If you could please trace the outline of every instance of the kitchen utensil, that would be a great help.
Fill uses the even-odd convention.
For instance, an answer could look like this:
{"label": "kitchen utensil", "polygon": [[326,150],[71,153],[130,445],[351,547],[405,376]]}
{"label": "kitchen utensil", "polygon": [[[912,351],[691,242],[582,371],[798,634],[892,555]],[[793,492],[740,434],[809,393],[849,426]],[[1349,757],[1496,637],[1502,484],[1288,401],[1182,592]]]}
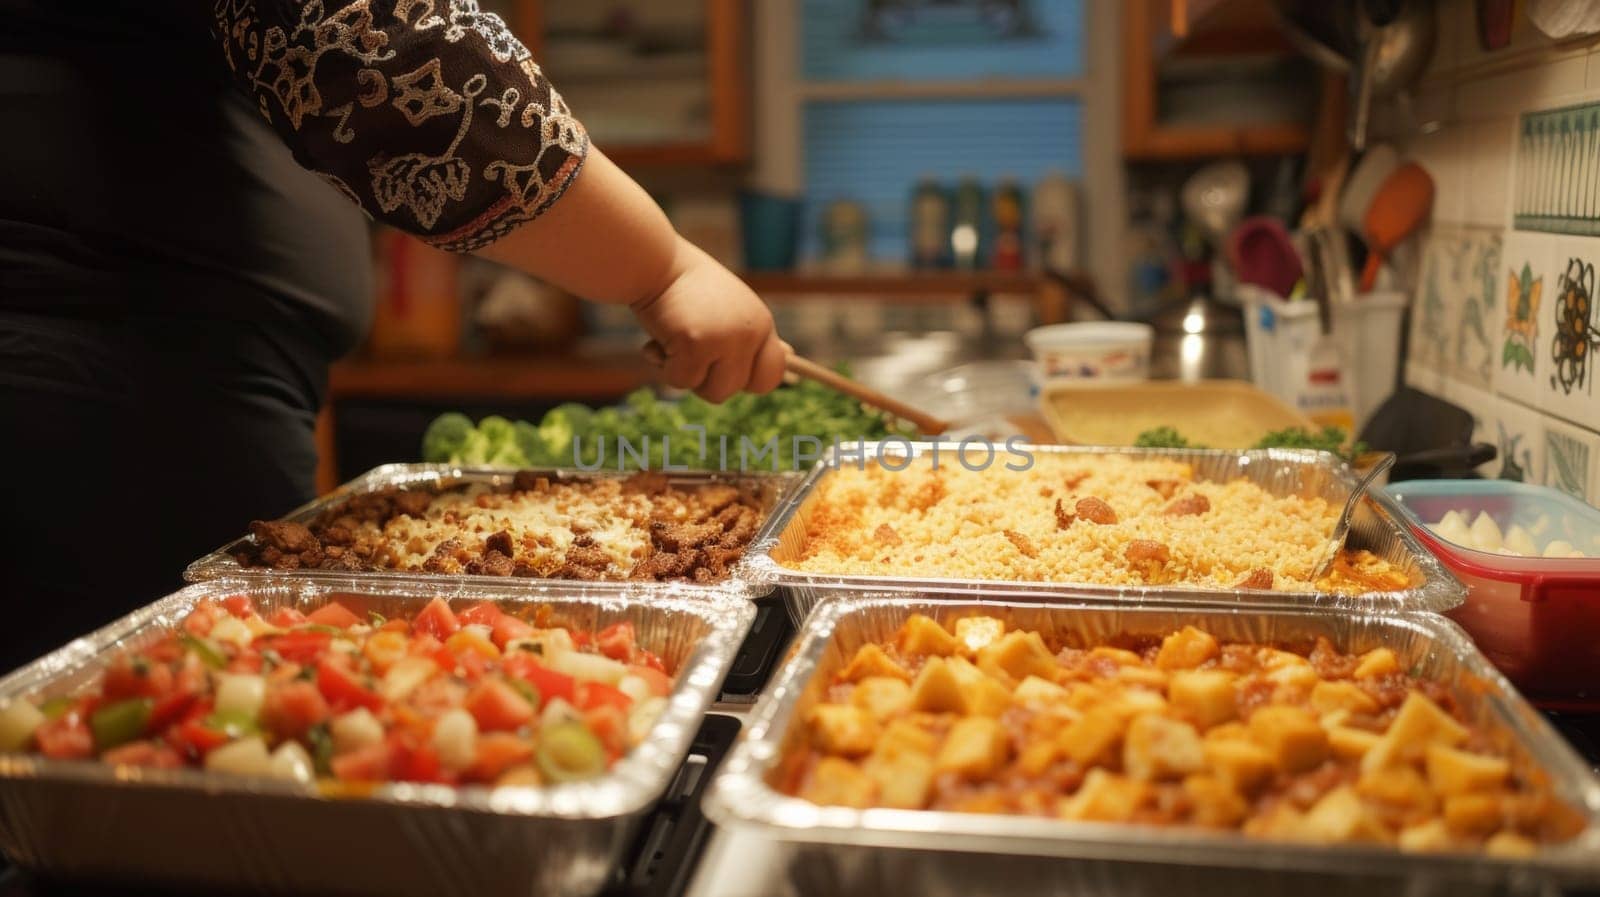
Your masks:
{"label": "kitchen utensil", "polygon": [[1218,449],[1248,449],[1269,432],[1295,427],[1312,429],[1312,422],[1271,394],[1243,380],[1217,379],[1188,383],[1160,380],[1134,384],[1107,383],[1061,384],[1045,389],[1040,404],[1051,429],[1060,444],[1075,445],[1132,446],[1141,433],[1159,427],[1170,427],[1195,444]]}
{"label": "kitchen utensil", "polygon": [[1356,93],[1351,130],[1351,143],[1356,150],[1366,149],[1371,107],[1374,102],[1392,97],[1409,87],[1419,78],[1431,58],[1437,38],[1437,23],[1433,0],[1363,0],[1357,4],[1357,30],[1360,37],[1359,61],[1353,86]]}
{"label": "kitchen utensil", "polygon": [[1242,311],[1236,306],[1222,303],[1207,293],[1199,294],[1167,303],[1149,320],[1155,331],[1149,376],[1159,379],[1175,379],[1192,382],[1208,379],[1242,379],[1248,376],[1248,355]]}
{"label": "kitchen utensil", "polygon": [[1395,452],[1398,458],[1392,474],[1395,481],[1427,479],[1459,479],[1474,476],[1475,467],[1493,460],[1497,452],[1491,443],[1473,443],[1475,423],[1471,413],[1451,403],[1410,387],[1401,387],[1381,404],[1361,430],[1360,439],[1375,449]]}
{"label": "kitchen utensil", "polygon": [[1391,174],[1403,164],[1401,158],[1392,145],[1385,143],[1377,143],[1368,148],[1350,172],[1343,186],[1342,194],[1338,198],[1337,223],[1353,233],[1360,234],[1364,232],[1364,220],[1375,196]]}
{"label": "kitchen utensil", "polygon": [[1299,51],[1326,69],[1337,72],[1350,72],[1357,50],[1356,25],[1352,3],[1321,0],[1274,0],[1272,7],[1281,31]]}
{"label": "kitchen utensil", "polygon": [[1396,457],[1391,453],[1380,453],[1350,492],[1334,528],[1329,546],[1323,558],[1318,564],[1315,578],[1319,578],[1327,573],[1335,561],[1349,534],[1352,515],[1372,484],[1392,467]]}
{"label": "kitchen utensil", "polygon": [[1202,231],[1213,245],[1221,246],[1229,233],[1243,215],[1249,192],[1249,171],[1241,162],[1229,160],[1210,164],[1200,169],[1186,181],[1182,189],[1182,202],[1185,213]]}
{"label": "kitchen utensil", "polygon": [[1263,287],[1280,296],[1287,297],[1295,285],[1304,275],[1303,265],[1286,229],[1277,218],[1258,216],[1244,220],[1230,235],[1228,245],[1228,256],[1239,281]]}
{"label": "kitchen utensil", "polygon": [[913,425],[924,435],[933,436],[942,434],[951,428],[949,422],[914,407],[872,388],[798,355],[790,355],[786,367],[790,373],[815,381],[853,397],[867,405],[887,412]]}
{"label": "kitchen utensil", "polygon": [[1394,171],[1379,190],[1364,218],[1364,227],[1369,253],[1360,283],[1363,292],[1372,291],[1381,267],[1388,254],[1426,222],[1431,212],[1435,189],[1433,180],[1422,167],[1414,163],[1407,163]]}
{"label": "kitchen utensil", "polygon": [[1336,227],[1319,227],[1309,233],[1308,238],[1317,248],[1322,265],[1328,297],[1336,307],[1348,306],[1356,297],[1355,278],[1351,269],[1348,241],[1344,232]]}

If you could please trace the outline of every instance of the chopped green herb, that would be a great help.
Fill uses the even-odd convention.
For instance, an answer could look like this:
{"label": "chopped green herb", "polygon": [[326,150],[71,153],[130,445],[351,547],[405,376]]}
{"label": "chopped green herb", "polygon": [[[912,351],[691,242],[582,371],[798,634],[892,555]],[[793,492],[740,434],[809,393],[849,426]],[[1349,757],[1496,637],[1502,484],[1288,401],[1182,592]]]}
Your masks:
{"label": "chopped green herb", "polygon": [[1142,432],[1135,438],[1135,447],[1152,448],[1191,448],[1198,449],[1206,447],[1198,444],[1192,444],[1175,429],[1169,426],[1164,426]]}

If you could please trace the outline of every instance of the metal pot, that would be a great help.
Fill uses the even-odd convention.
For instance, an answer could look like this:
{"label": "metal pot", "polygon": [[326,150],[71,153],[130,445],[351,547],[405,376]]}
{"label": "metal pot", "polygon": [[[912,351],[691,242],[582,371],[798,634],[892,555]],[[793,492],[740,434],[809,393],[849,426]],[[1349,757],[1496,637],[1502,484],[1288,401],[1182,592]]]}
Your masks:
{"label": "metal pot", "polygon": [[1151,362],[1151,377],[1157,379],[1177,379],[1187,382],[1209,379],[1249,379],[1250,375],[1243,314],[1239,308],[1223,304],[1209,297],[1199,296],[1168,304],[1159,310],[1149,322],[1156,330]]}

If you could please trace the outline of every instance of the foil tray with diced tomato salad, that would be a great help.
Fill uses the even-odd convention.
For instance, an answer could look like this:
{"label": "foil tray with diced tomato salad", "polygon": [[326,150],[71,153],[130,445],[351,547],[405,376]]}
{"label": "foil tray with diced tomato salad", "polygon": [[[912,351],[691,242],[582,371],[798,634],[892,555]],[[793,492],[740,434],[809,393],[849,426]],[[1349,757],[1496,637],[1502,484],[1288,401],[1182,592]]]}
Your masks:
{"label": "foil tray with diced tomato salad", "polygon": [[171,768],[184,767],[324,783],[543,784],[599,777],[645,737],[664,708],[673,683],[660,658],[638,645],[632,623],[623,621],[593,632],[560,624],[549,606],[514,614],[487,600],[456,612],[438,597],[412,616],[387,619],[376,613],[363,617],[335,600],[307,614],[287,606],[265,611],[246,595],[199,602],[178,627],[147,646],[120,656],[89,690],[39,703],[17,699],[0,708],[0,751],[28,751],[54,759],[95,759],[114,764]]}

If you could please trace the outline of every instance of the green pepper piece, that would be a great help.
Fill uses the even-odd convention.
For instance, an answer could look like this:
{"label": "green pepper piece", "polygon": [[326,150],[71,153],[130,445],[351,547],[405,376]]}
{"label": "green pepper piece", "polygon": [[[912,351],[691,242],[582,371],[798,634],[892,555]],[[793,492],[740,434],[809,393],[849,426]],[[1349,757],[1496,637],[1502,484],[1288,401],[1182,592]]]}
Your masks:
{"label": "green pepper piece", "polygon": [[104,751],[137,739],[143,734],[151,716],[153,701],[148,698],[132,698],[101,707],[90,716],[89,724],[97,750]]}
{"label": "green pepper piece", "polygon": [[334,747],[331,735],[326,724],[318,724],[307,731],[306,737],[312,748],[311,753],[314,769],[318,775],[326,776],[332,774],[331,762],[334,752]]}
{"label": "green pepper piece", "polygon": [[55,720],[60,718],[76,704],[71,698],[63,697],[57,697],[48,700],[39,705],[40,712],[49,720]]}
{"label": "green pepper piece", "polygon": [[550,780],[558,782],[574,781],[593,777],[604,772],[606,763],[603,747],[597,737],[581,722],[568,721],[552,725],[542,732],[536,754],[536,760],[541,772]]}
{"label": "green pepper piece", "polygon": [[542,698],[538,689],[527,681],[514,677],[507,677],[506,681],[536,709],[540,708]]}
{"label": "green pepper piece", "polygon": [[203,723],[206,727],[225,735],[230,739],[236,739],[249,735],[257,734],[261,731],[255,717],[236,711],[215,711],[205,718]]}
{"label": "green pepper piece", "polygon": [[221,649],[204,639],[185,632],[180,641],[187,650],[194,652],[205,665],[213,669],[221,669],[227,666],[228,661],[226,656]]}

